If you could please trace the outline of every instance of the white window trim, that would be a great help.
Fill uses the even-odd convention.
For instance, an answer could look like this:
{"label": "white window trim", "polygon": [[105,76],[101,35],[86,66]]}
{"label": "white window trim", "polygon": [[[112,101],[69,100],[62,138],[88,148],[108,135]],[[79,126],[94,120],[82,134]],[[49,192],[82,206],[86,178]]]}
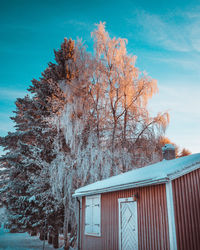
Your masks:
{"label": "white window trim", "polygon": [[86,196],[85,199],[85,221],[86,223],[86,200],[88,199],[99,198],[100,213],[99,217],[100,215],[100,222],[99,229],[99,233],[89,233],[85,231],[85,224],[84,225],[84,229],[85,235],[92,236],[101,237],[101,195],[94,195],[92,196]]}
{"label": "white window trim", "polygon": [[[119,250],[123,250],[121,248],[121,211],[120,207],[121,203],[126,202],[136,202],[137,205],[137,201],[133,198],[135,197],[130,197],[128,198],[119,198],[118,201],[118,225],[119,231],[118,229],[119,233]],[[137,240],[138,238],[138,217],[136,221],[137,233]],[[137,216],[137,207],[136,209],[136,218]]]}
{"label": "white window trim", "polygon": [[167,183],[166,184],[166,194],[167,202],[168,220],[169,235],[170,245],[170,250],[177,250],[176,232],[175,223],[174,209],[173,196],[172,187],[172,183],[171,181]]}

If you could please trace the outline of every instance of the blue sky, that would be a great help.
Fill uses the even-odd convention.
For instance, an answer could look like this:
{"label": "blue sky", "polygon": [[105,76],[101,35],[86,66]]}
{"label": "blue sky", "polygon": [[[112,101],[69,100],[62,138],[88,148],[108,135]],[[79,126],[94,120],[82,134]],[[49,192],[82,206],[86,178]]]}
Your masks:
{"label": "blue sky", "polygon": [[95,23],[106,21],[106,28],[110,35],[128,39],[128,53],[138,56],[136,65],[142,71],[146,71],[152,77],[158,80],[159,94],[153,97],[149,106],[152,114],[165,110],[169,111],[171,120],[165,135],[181,147],[185,147],[194,153],[199,152],[200,132],[200,57],[200,1],[138,1],[96,0],[86,1],[50,0],[46,1],[30,0],[11,0],[9,1],[0,1],[0,136],[6,135],[8,131],[13,131],[13,125],[9,118],[15,108],[14,102],[17,97],[23,97],[33,78],[38,78],[43,70],[47,67],[47,63],[53,59],[53,50],[58,48],[65,37],[75,39],[82,38],[88,46],[88,50],[92,49],[91,33],[95,27]]}

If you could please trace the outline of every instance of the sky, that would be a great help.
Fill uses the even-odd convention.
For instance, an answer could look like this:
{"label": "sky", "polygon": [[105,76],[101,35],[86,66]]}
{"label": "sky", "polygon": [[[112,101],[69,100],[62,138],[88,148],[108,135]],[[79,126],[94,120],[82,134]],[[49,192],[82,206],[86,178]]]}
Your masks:
{"label": "sky", "polygon": [[30,85],[33,78],[38,79],[47,66],[48,62],[54,59],[53,50],[59,48],[65,37],[74,39],[81,38],[87,47],[88,51],[92,51],[93,42],[91,37],[91,33],[100,21],[106,22],[106,29],[112,37],[119,37],[128,39],[127,49],[129,54],[137,55],[136,67],[145,72],[158,82],[159,93],[153,97],[149,104],[149,108],[152,116],[159,112],[168,111],[170,115],[170,123],[166,131],[166,136],[181,148],[187,148],[193,153],[200,152],[199,144],[200,140],[200,22],[200,2],[192,0],[155,1],[143,0],[125,0],[121,1],[113,0],[75,0],[71,1],[65,0],[10,0],[6,1],[0,0],[0,136],[4,136],[10,131],[14,131],[13,124],[9,117],[13,116],[16,98],[21,97],[28,93],[27,89]]}

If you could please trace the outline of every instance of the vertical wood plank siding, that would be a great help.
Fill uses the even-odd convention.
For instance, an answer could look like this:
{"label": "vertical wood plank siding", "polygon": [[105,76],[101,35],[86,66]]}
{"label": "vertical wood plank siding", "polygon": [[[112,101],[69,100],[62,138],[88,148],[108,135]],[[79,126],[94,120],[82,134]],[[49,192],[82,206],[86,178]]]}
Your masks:
{"label": "vertical wood plank siding", "polygon": [[177,248],[180,250],[186,250],[190,249],[195,250],[200,250],[200,169],[198,169],[177,179],[173,180],[172,184],[173,190],[174,207],[175,217],[176,230],[177,244]]}
{"label": "vertical wood plank siding", "polygon": [[138,234],[139,250],[169,250],[169,241],[167,215],[166,196],[165,185],[157,185],[155,186],[151,186],[131,189],[101,194],[101,237],[87,236],[84,234],[85,206],[85,198],[83,198],[82,223],[82,240],[81,249],[86,250],[117,250],[118,248],[118,198],[124,198],[131,197],[138,192],[139,198],[137,201],[138,219]]}

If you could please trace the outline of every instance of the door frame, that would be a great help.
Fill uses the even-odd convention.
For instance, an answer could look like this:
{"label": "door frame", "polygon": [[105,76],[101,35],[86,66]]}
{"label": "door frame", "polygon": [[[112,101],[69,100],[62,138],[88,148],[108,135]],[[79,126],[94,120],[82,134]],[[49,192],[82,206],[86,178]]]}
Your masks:
{"label": "door frame", "polygon": [[121,248],[121,239],[122,241],[121,236],[121,203],[132,202],[136,202],[136,220],[137,236],[137,242],[138,240],[138,225],[137,210],[137,202],[134,197],[129,197],[127,198],[119,198],[118,201],[118,222],[119,220],[118,224],[119,238],[119,250],[124,250],[122,249]]}

